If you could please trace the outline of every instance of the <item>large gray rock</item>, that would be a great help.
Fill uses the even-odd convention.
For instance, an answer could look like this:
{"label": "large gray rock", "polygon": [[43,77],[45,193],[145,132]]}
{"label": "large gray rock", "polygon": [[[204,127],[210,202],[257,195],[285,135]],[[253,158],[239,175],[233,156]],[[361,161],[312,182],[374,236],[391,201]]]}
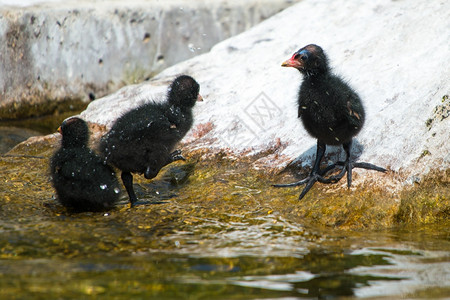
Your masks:
{"label": "large gray rock", "polygon": [[[89,121],[110,126],[115,119],[127,110],[164,92],[169,80],[177,74],[188,73],[199,81],[205,102],[195,108],[196,125],[184,141],[187,148],[225,149],[240,154],[255,154],[271,148],[276,150],[259,162],[263,165],[273,167],[282,166],[296,157],[301,165],[310,165],[315,154],[315,140],[309,137],[297,118],[296,98],[301,77],[298,71],[279,67],[281,63],[299,48],[310,43],[321,45],[327,52],[335,71],[344,76],[359,93],[365,104],[367,115],[365,126],[356,139],[355,152],[359,159],[390,168],[409,176],[427,172],[432,169],[448,168],[450,163],[449,123],[450,95],[449,17],[450,2],[421,0],[412,2],[379,0],[367,2],[340,0],[330,2],[305,0],[245,32],[216,45],[210,52],[171,67],[157,76],[154,81],[142,85],[126,87],[117,93],[92,103],[81,115]],[[335,153],[334,159],[346,157],[339,147],[333,147],[328,150]]]}
{"label": "large gray rock", "polygon": [[120,1],[110,0],[106,1],[67,1],[22,7],[0,6],[0,118],[12,118],[40,114],[54,109],[56,101],[71,100],[88,101],[90,97],[100,97],[112,92],[126,84],[141,82],[171,65],[207,51],[216,43],[247,29],[291,4],[288,0],[266,1],[253,0],[242,3],[238,1],[185,1],[181,0],[159,1],[146,1],[142,0]]}

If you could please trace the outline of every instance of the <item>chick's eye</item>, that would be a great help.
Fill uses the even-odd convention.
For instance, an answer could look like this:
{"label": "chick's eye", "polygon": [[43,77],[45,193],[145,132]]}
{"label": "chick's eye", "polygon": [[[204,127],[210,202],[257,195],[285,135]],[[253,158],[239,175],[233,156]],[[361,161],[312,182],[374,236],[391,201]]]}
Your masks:
{"label": "chick's eye", "polygon": [[308,54],[309,54],[307,50],[303,50],[299,52],[298,51],[298,55],[300,55],[300,59],[303,61],[304,61],[308,60],[309,56]]}

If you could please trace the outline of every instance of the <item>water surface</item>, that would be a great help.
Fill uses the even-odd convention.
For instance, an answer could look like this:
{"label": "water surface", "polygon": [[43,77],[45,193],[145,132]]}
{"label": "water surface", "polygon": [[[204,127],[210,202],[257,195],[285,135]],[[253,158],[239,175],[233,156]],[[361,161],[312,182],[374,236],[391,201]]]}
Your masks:
{"label": "water surface", "polygon": [[[0,157],[0,171],[2,182],[0,189],[0,298],[9,299],[308,299],[400,299],[444,299],[450,295],[450,223],[445,221],[437,225],[407,227],[398,225],[390,229],[343,229],[336,226],[320,226],[299,213],[298,191],[286,189],[280,190],[269,187],[273,178],[239,165],[220,163],[210,166],[190,158],[187,163],[173,163],[151,182],[137,175],[135,188],[141,204],[130,210],[125,192],[116,208],[108,212],[75,214],[67,211],[55,201],[48,172],[48,160],[57,146],[50,142],[39,146],[23,146],[24,149]],[[323,191],[319,185],[303,201],[311,206],[323,200]]]}

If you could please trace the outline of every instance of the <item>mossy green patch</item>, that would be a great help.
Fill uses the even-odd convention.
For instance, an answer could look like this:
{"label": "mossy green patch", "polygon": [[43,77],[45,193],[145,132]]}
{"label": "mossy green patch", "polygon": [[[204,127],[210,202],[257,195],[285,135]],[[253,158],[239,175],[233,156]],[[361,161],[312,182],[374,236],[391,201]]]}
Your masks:
{"label": "mossy green patch", "polygon": [[445,169],[447,170],[439,172],[437,171],[433,172],[421,181],[410,188],[406,188],[400,195],[401,203],[399,209],[395,216],[397,222],[407,224],[424,224],[435,223],[441,221],[446,221],[450,220],[450,169]]}
{"label": "mossy green patch", "polygon": [[86,108],[87,102],[77,98],[57,100],[44,97],[39,94],[35,96],[28,96],[28,101],[6,103],[0,106],[0,121],[14,120],[32,118],[36,118],[48,115],[57,115],[69,112],[78,112]]}
{"label": "mossy green patch", "polygon": [[450,116],[450,99],[449,95],[444,95],[441,100],[441,104],[436,106],[433,111],[432,116],[432,117],[428,119],[425,123],[426,127],[430,130],[436,122],[441,122]]}
{"label": "mossy green patch", "polygon": [[[405,187],[401,193],[387,192],[383,186],[370,181],[358,180],[358,171],[354,172],[355,182],[351,189],[347,189],[345,181],[332,185],[316,184],[303,200],[297,200],[302,187],[292,188],[274,188],[272,184],[292,180],[291,176],[284,174],[274,174],[273,170],[256,169],[251,166],[255,158],[231,159],[225,154],[202,160],[202,154],[193,152],[186,155],[188,162],[179,162],[166,166],[154,180],[149,181],[140,175],[134,176],[137,193],[145,205],[141,205],[134,209],[128,209],[127,196],[123,193],[122,201],[114,211],[124,217],[126,224],[136,222],[149,229],[156,230],[161,226],[167,229],[204,221],[204,217],[222,219],[231,216],[258,218],[274,215],[298,224],[311,224],[344,229],[372,229],[387,228],[402,224],[425,224],[448,220],[450,209],[449,170],[434,173],[423,178],[420,183],[410,187]],[[58,146],[56,138],[50,137],[34,143],[23,143],[1,158],[0,167],[5,184],[0,192],[5,199],[10,199],[11,215],[20,206],[20,211],[27,211],[32,207],[40,206],[38,213],[60,214],[65,210],[52,199],[54,193],[50,183],[48,168],[49,158]],[[386,176],[385,182],[390,180],[390,175],[378,173],[372,176]],[[21,195],[20,204],[13,200],[17,194]],[[140,221],[141,213],[150,216]]]}

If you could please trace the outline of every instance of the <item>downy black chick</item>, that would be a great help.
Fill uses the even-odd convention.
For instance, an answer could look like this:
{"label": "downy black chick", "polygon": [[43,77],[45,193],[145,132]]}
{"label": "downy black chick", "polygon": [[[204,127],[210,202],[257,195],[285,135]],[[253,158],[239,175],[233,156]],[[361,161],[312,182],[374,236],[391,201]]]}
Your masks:
{"label": "downy black chick", "polygon": [[118,199],[120,191],[119,184],[114,171],[111,167],[105,164],[103,159],[88,148],[89,131],[86,122],[75,116],[64,121],[61,125],[58,131],[62,134],[62,139],[61,148],[55,152],[50,162],[52,182],[57,194],[57,200],[66,207],[75,211],[101,211],[112,207]]}
{"label": "downy black chick", "polygon": [[[278,184],[274,187],[285,187],[306,184],[298,199],[302,199],[317,181],[324,183],[337,183],[347,172],[347,185],[351,187],[352,177],[352,169],[356,167],[385,172],[385,169],[368,163],[350,161],[352,140],[360,131],[365,121],[365,112],[360,97],[351,87],[340,78],[332,73],[329,66],[327,56],[320,46],[310,44],[300,49],[288,60],[282,63],[282,67],[294,67],[302,73],[304,78],[298,94],[298,116],[301,120],[305,128],[311,136],[317,139],[317,150],[316,157],[311,174],[306,178],[300,181],[288,184]],[[346,153],[346,160],[337,162],[320,171],[320,164],[326,149],[326,145],[342,145]],[[338,166],[344,166],[339,174],[325,178],[326,173],[336,168]]]}
{"label": "downy black chick", "polygon": [[174,150],[176,144],[186,135],[193,123],[193,116],[192,109],[197,101],[202,101],[199,91],[200,86],[191,76],[181,75],[174,80],[168,90],[166,102],[159,103],[151,102],[143,105],[126,113],[115,122],[111,129],[102,139],[100,148],[107,162],[112,164],[122,171],[121,178],[129,196],[131,207],[138,201],[133,188],[133,180],[132,173],[143,173],[146,179],[150,179],[155,177],[163,166],[177,160],[184,160],[179,150]]}

